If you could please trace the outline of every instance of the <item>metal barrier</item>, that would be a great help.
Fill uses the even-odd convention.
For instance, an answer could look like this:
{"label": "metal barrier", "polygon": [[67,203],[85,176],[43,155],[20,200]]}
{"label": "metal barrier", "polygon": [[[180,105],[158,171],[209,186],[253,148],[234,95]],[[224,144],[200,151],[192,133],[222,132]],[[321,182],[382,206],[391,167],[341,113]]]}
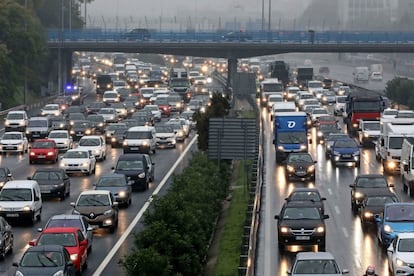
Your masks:
{"label": "metal barrier", "polygon": [[29,105],[20,105],[4,110],[0,111],[0,116],[3,116],[8,114],[8,112],[18,110],[30,110],[32,109],[41,107],[43,105],[48,103],[56,97],[57,96],[50,96],[36,103]]}

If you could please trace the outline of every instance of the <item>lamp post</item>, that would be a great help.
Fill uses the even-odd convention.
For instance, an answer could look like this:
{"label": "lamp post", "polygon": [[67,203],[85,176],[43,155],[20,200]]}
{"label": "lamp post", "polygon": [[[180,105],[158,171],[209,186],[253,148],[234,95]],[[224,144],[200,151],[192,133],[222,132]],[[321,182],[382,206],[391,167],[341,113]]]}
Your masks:
{"label": "lamp post", "polygon": [[[27,102],[27,92],[28,88],[27,81],[27,73],[28,63],[27,54],[25,51],[24,58],[24,67],[25,65],[24,72],[24,87],[23,96],[24,106],[26,106]],[[24,27],[26,35],[27,35],[27,17],[25,17],[25,23]],[[27,0],[25,0],[25,11],[27,12],[28,5]]]}
{"label": "lamp post", "polygon": [[60,43],[58,49],[58,93],[59,95],[62,94],[62,90],[61,90],[63,85],[62,84],[62,50],[63,38],[64,32],[63,34],[64,28],[64,0],[61,0],[61,13],[60,17],[61,21],[60,36]]}
{"label": "lamp post", "polygon": [[271,0],[269,0],[268,5],[268,30],[270,33],[271,29]]}

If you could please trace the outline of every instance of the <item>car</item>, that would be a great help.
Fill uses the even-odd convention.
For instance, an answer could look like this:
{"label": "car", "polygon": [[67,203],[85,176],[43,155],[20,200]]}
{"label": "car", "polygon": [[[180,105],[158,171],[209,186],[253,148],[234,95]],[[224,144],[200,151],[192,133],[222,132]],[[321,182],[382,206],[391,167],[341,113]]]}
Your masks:
{"label": "car", "polygon": [[16,275],[52,275],[73,276],[76,274],[75,267],[68,251],[63,246],[59,245],[43,245],[37,246],[29,247],[23,254],[19,262],[13,262],[12,266],[16,267]]}
{"label": "car", "polygon": [[377,237],[379,241],[382,245],[384,249],[387,249],[399,233],[408,232],[412,232],[414,228],[414,203],[408,202],[400,202],[398,203],[389,203],[385,205],[383,211],[380,215],[376,215],[375,218],[377,233]]}
{"label": "car", "polygon": [[155,121],[156,121],[160,122],[162,117],[162,112],[158,106],[154,104],[155,105],[146,105],[143,109],[143,110],[147,110],[151,111],[153,117]]}
{"label": "car", "polygon": [[58,197],[63,200],[70,195],[70,188],[71,184],[70,180],[68,176],[63,169],[59,168],[42,168],[35,171],[31,177],[28,177],[29,180],[35,180],[39,185],[42,196],[54,196]]}
{"label": "car", "polygon": [[95,134],[95,128],[91,122],[86,120],[81,120],[77,121],[74,121],[69,132],[73,140],[78,141],[84,136],[87,135],[91,135]]}
{"label": "car", "polygon": [[331,152],[331,162],[334,167],[336,167],[338,163],[344,163],[346,164],[351,163],[355,164],[355,167],[360,167],[360,159],[361,155],[360,146],[356,143],[354,139],[350,138],[346,139],[335,140],[332,145]]}
{"label": "car", "polygon": [[[152,119],[146,114],[139,112],[135,112],[131,117],[130,119],[123,120],[123,122],[127,124],[129,127],[136,126],[153,126]],[[128,123],[132,121],[132,120],[136,121],[135,122],[134,124]]]}
{"label": "car", "polygon": [[38,228],[37,231],[41,233],[44,229],[60,227],[59,228],[67,227],[71,227],[78,228],[82,231],[83,235],[88,241],[88,253],[92,252],[93,230],[84,216],[77,214],[58,214],[51,216],[43,228]]}
{"label": "car", "polygon": [[103,116],[105,120],[105,123],[114,123],[118,122],[118,117],[117,112],[115,108],[108,107],[106,108],[101,108],[98,112],[97,114]]}
{"label": "car", "polygon": [[222,38],[225,41],[245,41],[252,40],[252,35],[244,31],[240,30],[241,31],[235,31],[229,32],[223,35]]}
{"label": "car", "polygon": [[334,105],[332,104],[336,103],[336,94],[332,91],[323,91],[321,98],[321,101],[323,105]]}
{"label": "car", "polygon": [[326,198],[321,196],[317,188],[295,188],[289,195],[286,199],[285,197],[286,202],[297,201],[301,201],[312,202],[317,207],[323,215],[325,210],[324,206],[324,202]]}
{"label": "car", "polygon": [[390,118],[396,118],[394,117],[398,114],[399,110],[395,109],[388,108],[384,110],[381,115],[381,119]]}
{"label": "car", "polygon": [[52,130],[49,134],[47,138],[54,141],[59,151],[66,151],[72,148],[73,148],[73,139],[69,133],[69,131],[67,130]]}
{"label": "car", "polygon": [[80,193],[76,201],[77,202],[71,202],[70,204],[73,208],[72,214],[79,214],[85,217],[89,224],[95,227],[101,228],[105,228],[109,229],[110,233],[114,233],[118,226],[118,204],[115,199],[111,192],[106,190],[87,190]]}
{"label": "car", "polygon": [[381,132],[380,130],[381,126],[380,121],[376,120],[360,120],[359,123],[358,139],[360,143],[363,147],[374,147],[376,142],[377,141],[379,137]]}
{"label": "car", "polygon": [[173,128],[175,135],[176,133],[175,139],[176,137],[176,142],[184,142],[184,141],[186,137],[185,130],[184,132],[183,126],[180,122],[176,121],[169,121],[164,124],[167,126],[169,126]]}
{"label": "car", "polygon": [[300,276],[298,275],[306,276],[304,275],[321,276],[325,275],[334,276],[338,276],[348,274],[350,270],[346,269],[341,270],[338,265],[332,253],[328,252],[298,252],[292,265],[291,269],[287,271],[287,274],[291,276]]}
{"label": "car", "polygon": [[96,133],[102,134],[104,133],[105,125],[105,120],[103,116],[101,115],[93,114],[89,114],[86,119],[87,120],[91,122],[92,129],[93,127]]}
{"label": "car", "polygon": [[81,274],[83,270],[87,269],[88,247],[88,241],[79,228],[69,227],[58,227],[54,228],[49,228],[45,229],[40,233],[36,239],[29,241],[29,245],[33,246],[62,245],[68,252],[75,268],[77,274]]}
{"label": "car", "polygon": [[340,132],[340,128],[339,128],[337,123],[335,122],[333,123],[323,123],[318,125],[317,128],[316,137],[317,135],[317,143],[324,143],[325,139],[329,134],[334,133],[338,133]]}
{"label": "car", "polygon": [[14,180],[12,173],[8,167],[6,167],[2,166],[1,168],[0,166],[0,189],[9,181]]}
{"label": "car", "polygon": [[291,152],[287,157],[285,161],[285,174],[287,181],[293,178],[303,180],[309,179],[311,180],[315,180],[315,167],[316,161],[314,161],[312,157],[309,153],[295,152]]}
{"label": "car", "polygon": [[22,154],[22,155],[27,152],[29,147],[29,143],[28,140],[23,132],[17,132],[11,131],[9,132],[5,132],[0,140],[0,154],[4,154],[8,152],[14,152]]}
{"label": "car", "polygon": [[148,29],[142,28],[136,28],[124,34],[126,35],[124,36],[126,40],[143,40],[145,41],[150,39],[151,37],[151,35]]}
{"label": "car", "polygon": [[0,218],[0,259],[4,259],[9,252],[10,254],[13,250],[14,244],[14,236],[11,225],[7,222],[5,218],[1,217]]}
{"label": "car", "polygon": [[177,94],[170,94],[167,99],[171,109],[171,112],[177,112],[181,113],[184,109],[184,102],[181,96]]}
{"label": "car", "polygon": [[128,129],[129,128],[117,128],[112,135],[110,142],[112,148],[122,148],[124,138],[125,134]]}
{"label": "car", "polygon": [[375,225],[375,219],[374,221],[375,216],[380,215],[384,208],[385,204],[390,203],[398,202],[400,201],[396,194],[388,189],[382,189],[374,188],[370,189],[368,188],[364,190],[364,197],[362,202],[360,206],[360,210],[359,214],[362,226],[365,227],[369,225]]}
{"label": "car", "polygon": [[105,137],[107,142],[110,142],[113,132],[114,134],[115,129],[122,128],[127,128],[127,125],[124,123],[111,123],[106,125],[104,131]]}
{"label": "car", "polygon": [[335,116],[337,116],[342,115],[345,110],[346,104],[347,96],[336,96],[336,97],[334,105],[334,111],[333,111]]}
{"label": "car", "polygon": [[323,108],[313,108],[311,112],[309,118],[310,116],[311,121],[313,126],[315,126],[319,123],[318,118],[322,116],[326,116],[330,114],[329,113],[327,109]]}
{"label": "car", "polygon": [[58,161],[59,150],[54,140],[48,139],[36,139],[31,145],[29,152],[29,163],[31,164],[36,163],[40,161],[44,162],[48,162],[49,161],[53,163],[57,163]]}
{"label": "car", "polygon": [[325,220],[329,218],[329,215],[321,213],[318,207],[311,202],[299,201],[292,201],[283,205],[279,215],[275,215],[275,219],[277,220],[278,238],[278,244],[279,252],[283,253],[286,245],[318,245],[318,251],[324,251],[326,247],[326,231]]}
{"label": "car", "polygon": [[372,72],[370,75],[370,80],[377,81],[382,81],[383,79],[383,74],[380,72]]}
{"label": "car", "polygon": [[325,66],[321,66],[323,67],[319,67],[319,74],[329,74],[330,72],[329,67]]}
{"label": "car", "polygon": [[129,154],[124,154],[119,157],[116,164],[112,169],[114,173],[123,174],[130,178],[130,180],[134,181],[131,186],[133,190],[148,190],[150,182],[154,181],[155,169],[155,164],[149,155],[145,154],[127,153]]}
{"label": "car", "polygon": [[391,275],[414,275],[414,267],[411,265],[414,261],[414,248],[413,250],[414,242],[414,232],[408,232],[406,233],[400,233],[395,237],[390,245],[387,249],[387,253],[388,265]]}
{"label": "car", "polygon": [[86,119],[84,113],[76,112],[72,113],[67,113],[67,119],[71,127],[73,126],[75,121],[85,121]]}
{"label": "car", "polygon": [[344,133],[331,133],[326,137],[325,138],[324,144],[325,154],[326,158],[330,158],[330,157],[332,153],[331,148],[332,150],[332,146],[336,140],[350,138],[350,136],[348,134]]}
{"label": "car", "polygon": [[94,154],[89,151],[90,150],[77,148],[75,149],[71,149],[66,152],[61,158],[60,163],[60,168],[64,169],[67,174],[78,173],[85,173],[90,175],[95,173],[96,164],[96,160]]}
{"label": "car", "polygon": [[120,102],[120,98],[118,92],[114,91],[105,91],[102,97],[102,101],[106,104],[108,105],[112,103],[115,103]]}
{"label": "car", "polygon": [[46,104],[41,110],[41,116],[49,116],[47,115],[56,116],[60,116],[61,114],[61,110],[59,104]]}
{"label": "car", "polygon": [[165,95],[167,96],[158,96],[154,102],[155,105],[157,105],[159,109],[160,109],[163,116],[170,117],[171,113],[171,109],[169,95]]}
{"label": "car", "polygon": [[381,189],[388,189],[394,186],[393,184],[389,184],[387,180],[383,175],[377,174],[358,174],[355,178],[352,184],[348,184],[351,189],[351,208],[354,214],[356,214],[361,206],[363,201],[365,197],[365,191],[368,189],[374,189],[372,188]]}
{"label": "car", "polygon": [[176,146],[176,134],[173,127],[166,125],[157,125],[156,127],[155,125],[156,133],[156,143],[158,148],[164,148],[168,147],[171,148],[175,148]]}
{"label": "car", "polygon": [[284,100],[282,95],[276,94],[278,95],[269,95],[268,97],[267,104],[269,112],[271,110],[274,103],[279,102],[283,102]]}
{"label": "car", "polygon": [[79,141],[77,149],[84,149],[90,151],[95,157],[97,161],[102,161],[106,160],[106,143],[102,136],[95,135],[91,135],[89,136],[83,136]]}
{"label": "car", "polygon": [[154,126],[138,126],[136,127],[131,127],[126,131],[123,143],[123,153],[151,153],[156,154],[156,132]]}
{"label": "car", "polygon": [[58,116],[50,117],[51,125],[51,131],[56,130],[68,130],[70,126],[69,122],[64,115],[62,115]]}
{"label": "car", "polygon": [[130,180],[131,179],[124,174],[107,173],[102,175],[97,182],[93,185],[95,190],[106,190],[110,191],[113,195],[115,199],[115,201],[124,206],[127,207],[131,204],[132,198],[132,190],[131,186],[134,181]]}
{"label": "car", "polygon": [[338,96],[346,96],[350,94],[351,92],[351,88],[347,85],[343,85],[342,87],[341,85],[336,93]]}
{"label": "car", "polygon": [[93,102],[89,104],[86,108],[87,110],[87,114],[97,114],[101,108],[103,108],[107,107],[107,105],[101,101],[97,101],[99,102]]}
{"label": "car", "polygon": [[117,113],[118,118],[126,118],[128,114],[128,111],[124,103],[120,102],[115,102],[117,103],[111,103],[110,106],[111,107],[115,109]]}
{"label": "car", "polygon": [[25,134],[30,142],[36,140],[34,139],[39,139],[46,138],[51,129],[51,121],[49,117],[31,117],[28,121],[28,123]]}
{"label": "car", "polygon": [[184,111],[180,114],[180,118],[184,118],[184,119],[188,120],[189,124],[190,124],[190,129],[195,129],[196,127],[196,122],[193,117],[195,113],[194,111]]}
{"label": "car", "polygon": [[20,132],[24,132],[26,129],[28,122],[28,116],[25,110],[13,110],[9,111],[5,119],[5,123],[4,124],[5,128],[5,132],[16,131]]}

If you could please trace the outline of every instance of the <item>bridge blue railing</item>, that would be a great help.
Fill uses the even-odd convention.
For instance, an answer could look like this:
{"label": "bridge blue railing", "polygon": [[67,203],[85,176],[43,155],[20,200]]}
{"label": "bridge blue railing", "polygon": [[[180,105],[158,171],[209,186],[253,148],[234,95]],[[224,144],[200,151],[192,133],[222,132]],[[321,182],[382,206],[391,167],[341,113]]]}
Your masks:
{"label": "bridge blue railing", "polygon": [[196,42],[241,42],[239,43],[248,42],[250,43],[255,42],[261,43],[265,42],[280,43],[313,43],[317,44],[330,43],[384,43],[407,44],[414,43],[414,32],[375,32],[363,31],[359,32],[345,31],[319,31],[312,34],[308,31],[293,31],[289,30],[285,31],[263,32],[251,32],[247,33],[241,32],[235,32],[231,34],[227,32],[185,32],[173,31],[169,32],[163,31],[150,31],[148,36],[132,35],[125,31],[113,30],[89,29],[84,29],[80,30],[48,30],[47,37],[49,42],[64,41],[126,41],[136,41],[183,42],[187,41]]}

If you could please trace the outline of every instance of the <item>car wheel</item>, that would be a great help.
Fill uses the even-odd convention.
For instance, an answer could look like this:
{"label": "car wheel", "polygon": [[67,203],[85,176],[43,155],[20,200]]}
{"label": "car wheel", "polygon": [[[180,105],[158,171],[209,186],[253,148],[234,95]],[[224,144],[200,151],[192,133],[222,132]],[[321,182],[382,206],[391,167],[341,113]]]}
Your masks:
{"label": "car wheel", "polygon": [[318,249],[319,253],[321,251],[326,251],[326,246],[325,241],[323,242],[319,245],[318,244]]}
{"label": "car wheel", "polygon": [[93,174],[95,174],[96,170],[96,164],[93,168],[92,173]]}
{"label": "car wheel", "polygon": [[42,209],[40,209],[39,213],[36,217],[37,222],[38,221],[42,221],[41,220]]}
{"label": "car wheel", "polygon": [[88,171],[87,174],[87,175],[91,175],[92,173],[92,167],[90,166]]}
{"label": "car wheel", "polygon": [[81,268],[81,271],[83,271],[87,269],[88,267],[87,258]]}
{"label": "car wheel", "polygon": [[60,200],[63,201],[65,200],[66,195],[65,190],[61,192],[63,193],[60,195]]}
{"label": "car wheel", "polygon": [[278,244],[279,253],[282,254],[284,251],[284,244],[280,242]]}
{"label": "car wheel", "polygon": [[0,259],[3,260],[5,259],[6,253],[6,249],[4,244],[0,252]]}
{"label": "car wheel", "polygon": [[351,202],[351,206],[352,212],[355,216],[357,213],[358,209],[355,203],[356,202]]}

